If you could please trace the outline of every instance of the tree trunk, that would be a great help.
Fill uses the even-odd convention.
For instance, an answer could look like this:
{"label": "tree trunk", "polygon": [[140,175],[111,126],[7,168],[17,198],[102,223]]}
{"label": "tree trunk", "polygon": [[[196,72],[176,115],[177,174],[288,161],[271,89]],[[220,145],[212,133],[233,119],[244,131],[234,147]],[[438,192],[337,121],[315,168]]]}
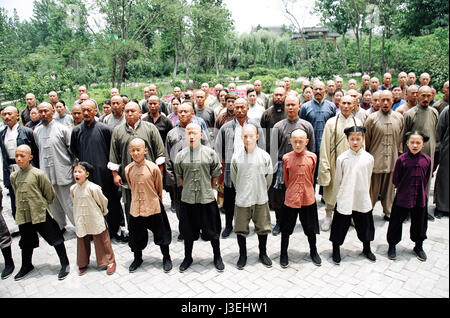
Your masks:
{"label": "tree trunk", "polygon": [[360,69],[362,74],[364,73],[363,63],[362,58],[362,54],[360,45],[359,30],[359,25],[357,25],[355,31],[355,33],[357,45],[359,56]]}
{"label": "tree trunk", "polygon": [[217,54],[216,41],[214,41],[214,61],[216,72],[216,76],[219,76],[219,71],[217,58]]}
{"label": "tree trunk", "polygon": [[117,89],[121,90],[120,89],[121,85],[122,85],[123,79],[123,75],[125,67],[126,67],[127,61],[123,56],[119,61],[119,72],[118,76]]}
{"label": "tree trunk", "polygon": [[343,42],[344,46],[344,55],[343,53],[344,59],[344,68],[347,69],[348,62],[347,57],[346,50],[346,46],[345,31],[342,35]]}
{"label": "tree trunk", "polygon": [[178,58],[178,54],[177,45],[176,38],[174,41],[175,54],[174,57],[174,65],[173,76],[173,80],[175,80],[177,75]]}
{"label": "tree trunk", "polygon": [[372,26],[369,31],[369,57],[367,69],[367,72],[369,75],[372,70],[372,29],[373,31]]}
{"label": "tree trunk", "polygon": [[382,55],[382,70],[381,74],[384,74],[386,71],[387,66],[386,65],[385,47],[385,27],[383,28],[382,37],[382,45],[381,49]]}
{"label": "tree trunk", "polygon": [[112,83],[112,87],[115,87],[116,79],[117,62],[116,58],[113,58],[112,72],[111,76],[112,75],[111,79]]}

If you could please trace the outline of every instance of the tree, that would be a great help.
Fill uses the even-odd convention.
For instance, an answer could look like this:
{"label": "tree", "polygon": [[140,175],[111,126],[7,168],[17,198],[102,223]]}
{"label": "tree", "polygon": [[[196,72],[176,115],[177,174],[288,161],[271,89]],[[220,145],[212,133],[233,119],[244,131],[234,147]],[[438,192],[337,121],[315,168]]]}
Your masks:
{"label": "tree", "polygon": [[408,36],[417,36],[423,34],[431,34],[435,28],[449,26],[449,1],[445,0],[405,0],[403,8],[399,13],[401,18],[400,30],[403,35]]}

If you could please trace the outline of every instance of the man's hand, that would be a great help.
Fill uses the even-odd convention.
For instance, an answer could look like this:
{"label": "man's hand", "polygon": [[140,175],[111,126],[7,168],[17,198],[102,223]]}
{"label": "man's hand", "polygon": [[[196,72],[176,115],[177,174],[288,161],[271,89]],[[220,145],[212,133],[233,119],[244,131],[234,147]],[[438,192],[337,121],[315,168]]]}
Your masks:
{"label": "man's hand", "polygon": [[112,171],[113,176],[114,184],[118,187],[123,184],[121,177],[118,173],[117,171]]}

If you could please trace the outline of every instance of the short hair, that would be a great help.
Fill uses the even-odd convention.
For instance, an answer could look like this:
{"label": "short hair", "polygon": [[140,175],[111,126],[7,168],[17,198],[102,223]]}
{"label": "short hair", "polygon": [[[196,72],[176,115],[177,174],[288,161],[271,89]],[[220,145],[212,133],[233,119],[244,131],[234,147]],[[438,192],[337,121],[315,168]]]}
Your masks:
{"label": "short hair", "polygon": [[351,133],[360,132],[361,132],[362,136],[364,136],[366,131],[366,128],[362,126],[352,126],[345,129],[344,132],[348,139]]}
{"label": "short hair", "polygon": [[62,103],[65,107],[66,105],[66,104],[64,100],[61,99],[56,102],[58,103]]}
{"label": "short hair", "polygon": [[256,92],[255,89],[251,88],[247,90],[247,95],[248,95],[253,92]]}
{"label": "short hair", "polygon": [[124,97],[128,98],[129,97],[125,94],[123,94],[119,95],[123,98]]}
{"label": "short hair", "polygon": [[181,105],[181,99],[177,97],[174,97],[172,100],[173,103],[173,100],[178,100],[180,103]]}
{"label": "short hair", "polygon": [[413,134],[414,135],[419,135],[423,138],[423,142],[426,143],[429,139],[430,137],[421,131],[419,130],[412,130],[414,131],[407,132],[404,137],[404,143],[408,143],[407,142]]}
{"label": "short hair", "polygon": [[337,89],[334,94],[338,93],[338,92],[342,93],[343,97],[345,95],[344,91],[341,89]]}
{"label": "short hair", "polygon": [[393,84],[392,89],[391,91],[396,88],[400,88],[400,89],[402,88],[398,85],[394,85]]}
{"label": "short hair", "polygon": [[85,161],[81,161],[75,164],[77,165],[74,166],[80,166],[84,168],[84,170],[90,174],[92,174],[93,173],[95,169],[94,166],[89,163]]}
{"label": "short hair", "polygon": [[139,104],[139,101],[136,99],[131,99],[130,102],[134,102],[138,104]]}
{"label": "short hair", "polygon": [[110,105],[111,103],[112,102],[108,99],[109,100],[105,100],[101,103],[104,104]]}

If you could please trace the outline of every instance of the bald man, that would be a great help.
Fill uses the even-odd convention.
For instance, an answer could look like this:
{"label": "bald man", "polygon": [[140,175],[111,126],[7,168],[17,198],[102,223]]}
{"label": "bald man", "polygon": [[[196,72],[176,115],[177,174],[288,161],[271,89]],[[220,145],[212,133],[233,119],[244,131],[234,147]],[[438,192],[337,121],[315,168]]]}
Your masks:
{"label": "bald man", "polygon": [[426,86],[430,84],[431,79],[430,74],[426,73],[422,73],[419,78],[420,86]]}
{"label": "bald man", "polygon": [[36,107],[36,98],[34,94],[30,93],[27,93],[25,97],[26,106],[28,106],[21,112],[20,117],[21,115],[22,124],[25,125],[31,120],[30,116],[30,112],[33,107]]}
{"label": "bald man", "polygon": [[[78,89],[79,98],[74,102],[74,105],[78,104],[81,105],[84,100],[90,99],[88,93],[86,86],[80,86]],[[97,110],[97,115],[95,116],[99,117],[99,109],[96,101],[92,99],[91,100],[95,103]]]}
{"label": "bald man", "polygon": [[395,194],[392,178],[394,167],[399,153],[402,153],[402,143],[404,132],[404,120],[401,114],[392,110],[394,100],[392,92],[388,90],[380,91],[380,110],[370,115],[367,119],[364,124],[366,128],[365,139],[365,150],[374,157],[374,163],[370,186],[370,195],[373,207],[378,200],[380,196],[385,220],[389,221]]}
{"label": "bald man", "polygon": [[406,72],[400,72],[398,75],[398,79],[399,85],[402,91],[402,94],[401,99],[407,100],[406,99],[407,95],[407,91],[406,91],[408,86],[407,83],[408,79],[407,74]]}
{"label": "bald man", "polygon": [[363,108],[359,107],[359,94],[356,90],[352,89],[351,89],[347,91],[346,95],[348,95],[352,97],[354,102],[354,106],[353,113],[354,114],[356,118],[358,118],[364,123],[367,118],[367,114],[365,110]]}
{"label": "bald man", "polygon": [[124,110],[124,105],[122,97],[118,95],[112,97],[110,101],[111,109],[111,114],[108,115],[104,117],[103,122],[104,123],[112,129],[116,128],[115,127],[125,123],[125,118],[123,110]]}
{"label": "bald man", "polygon": [[382,83],[383,82],[378,88],[378,90],[392,90],[392,83],[391,85],[392,79],[392,75],[388,72],[383,75]]}
{"label": "bald man", "polygon": [[[439,115],[438,111],[433,107],[429,106],[432,99],[432,92],[430,86],[423,86],[419,88],[418,94],[419,104],[406,112],[404,115],[405,123],[405,134],[410,131],[419,130],[426,134],[430,138],[421,151],[430,156],[432,163],[434,160],[437,140],[436,139],[436,131]],[[428,213],[428,220],[434,220],[434,217]],[[430,184],[431,182],[428,183],[427,192],[429,196]],[[404,150],[407,151],[406,145],[404,145]],[[432,177],[430,173],[430,182]]]}
{"label": "bald man", "polygon": [[270,108],[269,107],[269,98],[266,94],[262,92],[262,82],[259,80],[255,80],[254,84],[254,88],[257,94],[257,101],[266,109]]}
{"label": "bald man", "polygon": [[[221,104],[219,96],[220,92],[223,88],[223,85],[221,84],[216,84],[214,88],[215,94],[212,100],[208,105],[211,109],[216,110],[217,107],[221,108]],[[217,113],[215,112],[216,117],[217,117]]]}
{"label": "bald man", "polygon": [[362,79],[362,84],[359,90],[358,91],[362,96],[366,90],[370,90],[370,76],[366,74],[362,76],[361,81]]}
{"label": "bald man", "polygon": [[276,123],[273,127],[270,139],[272,144],[271,145],[270,153],[272,161],[275,167],[273,179],[271,187],[269,190],[269,203],[271,207],[275,212],[276,220],[276,224],[272,231],[272,235],[278,235],[280,232],[280,227],[281,211],[283,204],[286,190],[283,177],[283,156],[288,152],[292,151],[293,147],[290,141],[290,136],[291,132],[298,128],[304,130],[306,133],[309,141],[307,147],[308,151],[312,151],[314,147],[315,143],[314,129],[310,122],[303,119],[299,118],[299,111],[300,107],[297,96],[288,95],[285,100],[285,111],[287,118]]}
{"label": "bald man", "polygon": [[201,126],[195,123],[191,123],[186,126],[186,136],[189,146],[180,151],[176,156],[175,161],[175,171],[178,179],[183,188],[181,195],[180,212],[180,227],[181,233],[184,238],[185,257],[179,268],[180,272],[184,272],[189,268],[193,261],[192,254],[193,245],[194,241],[198,240],[201,230],[202,240],[210,241],[213,249],[214,258],[213,259],[214,265],[219,272],[224,271],[224,266],[221,256],[219,238],[220,238],[221,222],[218,206],[214,194],[213,190],[221,173],[221,165],[219,156],[214,150],[201,144],[202,132]]}
{"label": "bald man", "polygon": [[416,79],[416,74],[414,72],[410,72],[409,74],[408,72],[408,80],[407,82],[409,86],[411,85],[415,85],[417,78]]}
{"label": "bald man", "polygon": [[[25,144],[31,147],[33,155],[32,165],[39,168],[39,152],[34,139],[33,130],[27,127],[19,125],[19,113],[17,108],[13,106],[7,106],[2,112],[2,117],[3,121],[6,125],[6,129],[3,129],[0,133],[0,147],[2,155],[3,169],[3,183],[8,189],[10,194],[12,215],[15,217],[16,211],[15,195],[10,180],[10,174],[19,169],[15,160],[15,153],[18,146]],[[18,232],[13,232],[12,235],[16,236]]]}
{"label": "bald man", "polygon": [[117,88],[111,88],[110,93],[110,97],[117,96],[121,95],[120,94],[119,89]]}
{"label": "bald man", "polygon": [[148,241],[148,230],[152,231],[155,244],[160,246],[160,249],[163,255],[163,269],[167,274],[172,268],[172,263],[169,251],[169,245],[171,241],[171,230],[167,215],[162,202],[162,175],[160,170],[156,164],[150,161],[145,159],[145,154],[148,150],[145,141],[139,138],[133,138],[129,144],[129,152],[133,159],[133,161],[125,167],[125,176],[132,193],[132,198],[129,221],[130,237],[129,245],[134,255],[134,259],[129,268],[129,272],[134,272],[142,263],[142,252],[147,245]]}
{"label": "bald man", "polygon": [[[147,103],[148,103],[148,98],[150,97],[158,94],[158,89],[156,85],[151,83],[148,87],[148,96],[145,101],[142,101],[142,104],[140,104],[141,109],[143,114],[147,113],[149,110]],[[160,112],[165,114],[167,117],[172,111],[166,103],[162,100],[160,100]]]}
{"label": "bald man", "polygon": [[334,92],[335,94],[336,89],[336,85],[334,81],[333,80],[329,80],[328,82],[327,80],[326,93],[324,99],[329,101],[332,102],[333,102]]}
{"label": "bald man", "polygon": [[266,252],[267,237],[271,230],[270,213],[268,203],[268,198],[267,191],[271,184],[273,171],[272,162],[269,154],[257,146],[257,142],[259,138],[258,127],[250,123],[243,125],[241,135],[243,146],[232,155],[230,173],[232,182],[236,190],[235,204],[234,208],[235,220],[235,231],[239,248],[239,259],[237,263],[238,269],[243,269],[246,264],[247,258],[246,238],[249,233],[249,222],[251,218],[254,222],[259,244],[259,260],[267,267],[271,267],[272,263]]}
{"label": "bald man", "polygon": [[39,114],[41,118],[42,124],[33,131],[35,141],[39,150],[39,165],[51,183],[56,193],[56,197],[52,204],[50,204],[50,209],[61,230],[64,231],[67,224],[66,217],[69,218],[70,222],[75,225],[73,217],[73,205],[70,194],[70,188],[75,182],[73,178],[73,156],[69,150],[71,132],[69,128],[53,120],[54,112],[55,112],[51,104],[44,102],[38,105]]}
{"label": "bald man", "polygon": [[[59,281],[65,279],[69,273],[70,269],[69,262],[64,243],[64,238],[54,218],[54,214],[48,213],[49,205],[55,198],[55,192],[54,188],[49,180],[42,171],[29,165],[32,158],[31,148],[27,145],[23,144],[17,147],[15,156],[17,165],[21,168],[11,174],[11,183],[17,195],[17,214],[15,220],[19,228],[21,237],[19,243],[21,249],[22,259],[22,266],[18,273],[13,279],[20,280],[33,270],[32,259],[33,250],[39,246],[39,239],[38,232],[48,244],[54,247],[60,259],[61,267],[58,277]],[[54,108],[49,103],[45,103],[49,110]],[[51,164],[51,160],[47,160],[47,165]]]}
{"label": "bald man", "polygon": [[[321,81],[315,81],[313,85],[313,92],[314,96],[312,100],[302,105],[299,116],[303,119],[309,122],[312,126],[314,130],[314,134],[315,144],[313,145],[312,152],[315,153],[318,159],[320,155],[320,146],[322,138],[323,131],[327,120],[336,115],[336,106],[331,102],[325,99],[324,100],[325,90],[325,84]],[[314,186],[316,182],[317,174],[319,163],[317,163],[316,168],[314,175]],[[355,88],[356,86],[356,80],[355,82]]]}
{"label": "bald man", "polygon": [[209,94],[209,90],[210,88],[209,84],[205,82],[201,84],[201,89],[205,94],[205,101],[204,103],[205,107],[209,107],[213,109],[213,108],[209,106],[214,102],[214,95]]}
{"label": "bald man", "polygon": [[245,124],[251,123],[258,128],[258,135],[260,136],[258,140],[258,147],[265,149],[265,138],[261,127],[258,120],[248,118],[247,114],[249,109],[247,100],[243,98],[238,98],[234,104],[234,112],[235,118],[222,126],[219,131],[216,137],[215,146],[216,151],[221,159],[224,163],[224,201],[223,206],[225,213],[226,222],[224,231],[222,233],[222,237],[225,238],[229,236],[233,228],[232,224],[234,213],[236,192],[231,179],[231,173],[230,169],[231,165],[231,161],[233,154],[240,151],[244,145],[241,137],[242,135],[242,129]]}
{"label": "bald man", "polygon": [[380,80],[376,77],[372,77],[370,80],[370,89],[373,94],[375,92],[378,91],[379,81]]}
{"label": "bald man", "polygon": [[418,91],[419,87],[414,84],[407,87],[407,94],[406,103],[400,106],[395,110],[403,115],[406,111],[407,111],[411,109],[417,105],[418,98]]}
{"label": "bald man", "polygon": [[131,192],[125,178],[124,170],[127,165],[131,163],[132,159],[128,151],[130,141],[137,137],[143,139],[148,150],[145,155],[146,159],[151,161],[160,167],[161,173],[163,172],[163,165],[165,161],[164,144],[156,126],[148,122],[140,120],[142,113],[139,104],[132,101],[125,106],[125,118],[126,122],[117,126],[113,131],[111,138],[111,145],[109,157],[108,169],[112,171],[114,182],[116,186],[120,186],[122,191],[122,197],[125,207],[125,214],[128,221],[131,201]]}
{"label": "bald man", "polygon": [[52,91],[48,93],[48,97],[50,102],[55,109],[56,106],[57,101],[58,103],[58,96],[56,92],[54,91]]}

